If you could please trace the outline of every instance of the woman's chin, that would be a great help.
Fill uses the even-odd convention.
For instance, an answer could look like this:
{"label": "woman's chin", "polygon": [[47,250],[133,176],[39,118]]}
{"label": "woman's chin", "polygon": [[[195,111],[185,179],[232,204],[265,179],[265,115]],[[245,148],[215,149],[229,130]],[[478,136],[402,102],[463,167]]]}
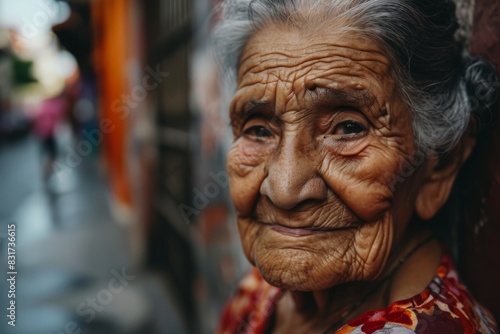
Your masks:
{"label": "woman's chin", "polygon": [[307,291],[315,291],[324,290],[341,283],[357,279],[351,274],[362,271],[354,268],[348,263],[358,263],[353,247],[349,247],[354,237],[353,231],[327,232],[304,236],[292,236],[277,232],[267,226],[260,228],[259,232],[253,233],[254,238],[243,238],[243,246],[248,259],[259,271],[263,278],[271,285],[288,290]]}
{"label": "woman's chin", "polygon": [[263,278],[270,284],[276,287],[292,291],[301,291],[305,292],[325,290],[348,280],[345,273],[342,273],[342,268],[336,268],[335,262],[329,263],[325,263],[324,266],[318,264],[317,256],[306,251],[292,249],[268,250],[263,251],[262,257],[257,250],[252,262],[258,270]]}

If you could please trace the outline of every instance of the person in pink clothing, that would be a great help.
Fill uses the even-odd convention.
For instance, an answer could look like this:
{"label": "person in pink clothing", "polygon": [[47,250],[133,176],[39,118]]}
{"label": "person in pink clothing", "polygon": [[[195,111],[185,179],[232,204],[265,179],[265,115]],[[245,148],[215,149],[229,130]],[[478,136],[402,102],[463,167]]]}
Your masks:
{"label": "person in pink clothing", "polygon": [[62,95],[60,96],[51,98],[43,101],[36,110],[33,125],[34,132],[39,138],[41,142],[42,150],[47,156],[46,166],[44,170],[45,176],[48,176],[52,170],[53,163],[56,161],[58,154],[56,135],[56,131],[58,126],[64,118],[67,107],[66,99]]}
{"label": "person in pink clothing", "polygon": [[490,112],[496,98],[496,72],[486,60],[468,54],[458,33],[459,25],[452,0],[226,0],[223,4],[223,18],[215,35],[215,48],[220,57],[226,87],[233,94],[228,108],[234,140],[227,157],[227,168],[243,249],[253,267],[224,311],[216,333],[496,333],[498,328],[491,314],[472,297],[458,276],[447,248],[435,235],[436,215],[448,200],[458,173],[475,148],[480,123]]}

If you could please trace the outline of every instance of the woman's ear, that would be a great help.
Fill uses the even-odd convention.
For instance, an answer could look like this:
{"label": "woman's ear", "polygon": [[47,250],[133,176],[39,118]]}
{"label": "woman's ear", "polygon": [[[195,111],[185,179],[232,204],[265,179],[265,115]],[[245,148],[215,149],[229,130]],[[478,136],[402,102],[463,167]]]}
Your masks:
{"label": "woman's ear", "polygon": [[443,158],[432,158],[428,159],[428,170],[427,175],[423,181],[416,199],[415,210],[419,217],[424,220],[428,220],[435,216],[439,209],[444,205],[448,198],[456,178],[460,169],[472,152],[476,143],[476,123],[472,118],[467,130],[460,140],[459,144]]}

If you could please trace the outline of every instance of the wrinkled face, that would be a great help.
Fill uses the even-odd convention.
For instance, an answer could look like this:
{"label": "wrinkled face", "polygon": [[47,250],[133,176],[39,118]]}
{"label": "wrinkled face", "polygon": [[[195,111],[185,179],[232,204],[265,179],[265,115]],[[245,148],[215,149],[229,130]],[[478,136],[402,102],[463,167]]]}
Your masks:
{"label": "wrinkled face", "polygon": [[253,35],[246,46],[240,62],[237,91],[230,107],[230,115],[235,139],[227,160],[232,197],[237,213],[238,225],[245,253],[269,283],[283,288],[301,291],[317,291],[345,282],[374,279],[379,275],[392,249],[407,227],[413,208],[421,177],[417,171],[402,182],[395,182],[401,175],[401,167],[415,156],[410,113],[398,94],[390,73],[390,64],[384,52],[371,42],[353,34],[335,34],[334,29],[323,29],[321,34],[282,26],[269,26]]}

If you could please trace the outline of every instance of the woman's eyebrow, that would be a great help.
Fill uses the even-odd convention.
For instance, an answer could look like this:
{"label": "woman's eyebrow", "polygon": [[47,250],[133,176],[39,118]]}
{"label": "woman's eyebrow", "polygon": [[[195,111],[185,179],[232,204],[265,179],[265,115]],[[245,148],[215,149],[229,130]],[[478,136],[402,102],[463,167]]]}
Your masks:
{"label": "woman's eyebrow", "polygon": [[369,108],[376,102],[376,98],[371,92],[367,90],[341,89],[336,89],[328,87],[315,87],[310,93],[308,99],[316,105],[328,108],[328,107],[345,105],[350,106],[355,106],[361,108]]}
{"label": "woman's eyebrow", "polygon": [[274,106],[270,101],[266,100],[249,100],[243,104],[242,108],[238,110],[234,110],[233,115],[236,118],[241,119],[245,119],[249,116],[253,114],[260,113],[267,116],[273,116],[275,110]]}
{"label": "woman's eyebrow", "polygon": [[261,114],[270,118],[275,116],[275,110],[274,106],[270,101],[266,100],[250,100],[242,104],[241,108],[232,111],[230,116],[231,120],[231,126],[238,126],[238,124],[244,121],[252,115],[257,114]]}
{"label": "woman's eyebrow", "polygon": [[[376,101],[375,97],[369,90],[341,89],[336,89],[328,87],[320,87],[318,86],[308,92],[311,94],[307,94],[306,98],[310,104],[312,104],[315,109],[330,109],[339,106],[352,106],[360,108],[370,108]],[[242,107],[231,112],[231,124],[234,125],[245,120],[250,116],[256,114],[261,114],[270,118],[277,116],[274,104],[268,100],[256,100],[252,99],[243,103]]]}

